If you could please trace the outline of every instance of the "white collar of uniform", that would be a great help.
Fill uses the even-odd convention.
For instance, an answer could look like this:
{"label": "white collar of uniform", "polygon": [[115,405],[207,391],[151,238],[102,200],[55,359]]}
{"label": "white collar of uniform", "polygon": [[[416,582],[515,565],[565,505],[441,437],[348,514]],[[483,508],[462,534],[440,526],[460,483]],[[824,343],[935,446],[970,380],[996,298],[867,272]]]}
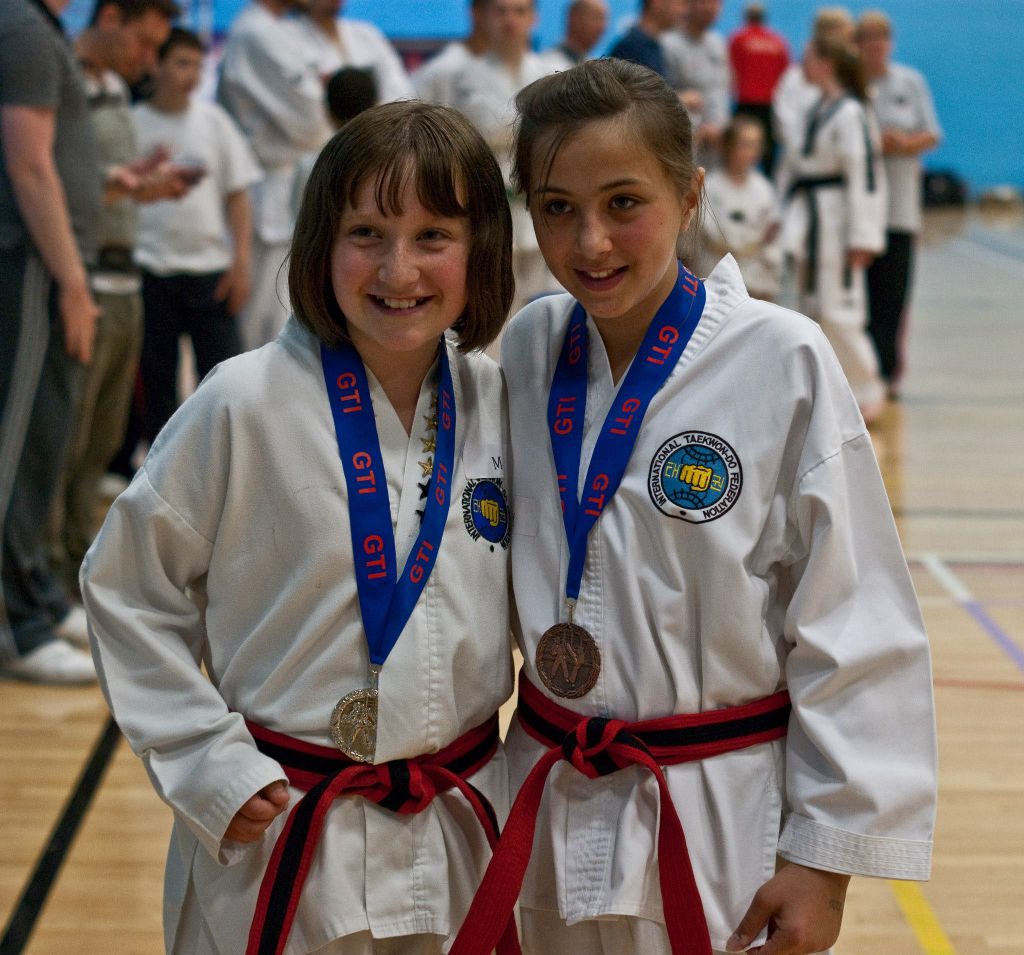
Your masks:
{"label": "white collar of uniform", "polygon": [[737,262],[731,254],[725,254],[704,282],[706,293],[706,302],[701,318],[681,359],[681,363],[689,362],[717,332],[725,320],[740,304],[749,299]]}

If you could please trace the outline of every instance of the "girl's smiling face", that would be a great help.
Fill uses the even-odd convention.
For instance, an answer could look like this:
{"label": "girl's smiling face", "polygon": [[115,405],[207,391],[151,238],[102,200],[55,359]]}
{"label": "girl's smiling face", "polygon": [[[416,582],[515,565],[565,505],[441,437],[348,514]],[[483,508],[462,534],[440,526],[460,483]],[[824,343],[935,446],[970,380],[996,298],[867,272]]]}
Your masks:
{"label": "girl's smiling face", "polygon": [[377,182],[368,180],[357,191],[354,204],[345,209],[331,253],[331,274],[335,297],[346,320],[349,337],[370,368],[391,356],[432,361],[439,337],[459,319],[467,306],[467,269],[470,247],[468,218],[438,215],[423,206],[411,175],[405,178],[397,203],[402,212],[383,212],[376,200]]}
{"label": "girl's smiling face", "polygon": [[[697,204],[703,174],[699,169],[689,191],[684,195],[651,150],[632,136],[626,123],[615,117],[588,123],[561,144],[546,178],[531,191],[530,206],[541,251],[551,271],[602,329],[606,323],[624,324],[636,329],[646,328],[674,285],[677,273],[676,244]],[[546,141],[539,142],[534,167],[544,170]]]}

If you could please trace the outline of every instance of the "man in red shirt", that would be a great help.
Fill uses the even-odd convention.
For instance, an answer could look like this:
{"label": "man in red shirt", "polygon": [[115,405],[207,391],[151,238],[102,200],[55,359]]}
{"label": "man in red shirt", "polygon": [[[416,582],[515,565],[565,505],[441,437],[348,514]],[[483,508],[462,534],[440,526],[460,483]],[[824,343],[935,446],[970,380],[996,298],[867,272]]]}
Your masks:
{"label": "man in red shirt", "polygon": [[762,167],[770,174],[775,149],[771,119],[771,100],[775,86],[790,60],[788,45],[782,36],[764,25],[765,11],[761,3],[750,3],[745,10],[745,25],[734,33],[729,39],[729,55],[734,77],[736,100],[736,112],[751,115],[761,123],[765,134],[765,149],[762,159]]}

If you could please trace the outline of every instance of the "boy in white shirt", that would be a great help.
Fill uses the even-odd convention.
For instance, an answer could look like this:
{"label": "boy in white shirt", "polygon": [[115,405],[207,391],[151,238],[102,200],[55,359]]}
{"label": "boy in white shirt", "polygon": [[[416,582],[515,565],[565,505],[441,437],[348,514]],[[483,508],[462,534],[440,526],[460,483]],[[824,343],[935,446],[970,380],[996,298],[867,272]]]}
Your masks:
{"label": "boy in white shirt", "polygon": [[178,341],[182,333],[191,337],[200,378],[221,361],[242,351],[236,317],[250,293],[251,208],[247,188],[260,178],[259,167],[240,131],[220,105],[192,97],[201,79],[205,47],[197,35],[176,27],[160,51],[152,98],[132,112],[141,149],[165,145],[177,160],[194,164],[199,183],[183,201],[154,203],[140,210],[136,262],[142,267],[145,328],[141,366],[145,408],[145,435],[151,442],[177,406]]}

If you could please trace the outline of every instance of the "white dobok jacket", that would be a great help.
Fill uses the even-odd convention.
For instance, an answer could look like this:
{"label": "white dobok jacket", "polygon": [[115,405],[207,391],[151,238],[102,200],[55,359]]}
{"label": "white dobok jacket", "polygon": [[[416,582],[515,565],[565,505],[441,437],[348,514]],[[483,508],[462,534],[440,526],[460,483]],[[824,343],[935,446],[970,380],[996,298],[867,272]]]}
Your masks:
{"label": "white dobok jacket", "polygon": [[[748,298],[734,260],[727,255],[709,278],[704,315],[672,375],[650,405],[620,488],[591,531],[575,622],[592,633],[603,659],[596,687],[580,699],[557,701],[578,713],[633,721],[741,705],[788,688],[794,706],[787,739],[664,770],[685,830],[714,948],[722,950],[757,890],[775,871],[776,855],[825,870],[907,879],[928,877],[937,775],[928,643],[868,435],[833,353],[815,322],[779,307]],[[612,914],[663,920],[656,859],[658,790],[646,770],[635,767],[592,781],[562,762],[549,779],[521,905],[557,911],[569,922]],[[542,632],[564,617],[564,587],[568,558],[546,417],[549,387],[574,301],[564,295],[533,302],[515,318],[504,336],[502,359],[508,384],[514,461],[513,578],[518,632],[530,681],[542,688],[533,660]],[[589,321],[590,359],[580,487],[615,388],[597,328]],[[506,743],[514,792],[545,749],[515,722]],[[711,480],[685,483],[704,467]]]}
{"label": "white dobok jacket", "polygon": [[[82,581],[102,687],[120,726],[176,817],[166,885],[168,951],[194,952],[173,919],[190,892],[222,954],[243,953],[262,875],[286,814],[278,816],[261,842],[247,847],[222,840],[229,821],[248,798],[284,774],[278,764],[258,752],[243,720],[329,747],[329,720],[337,699],[369,683],[368,656],[354,574],[345,481],[315,339],[292,318],[275,342],[219,365],[164,429],[129,489],[117,499],[83,567]],[[472,509],[473,487],[486,480],[506,492],[507,428],[502,375],[493,361],[460,355],[448,341],[457,411],[456,454],[450,510],[434,571],[380,675],[377,762],[435,752],[490,717],[511,692],[508,597],[508,509],[485,528]],[[490,856],[483,832],[463,798],[449,790],[418,815],[397,815],[359,797],[341,797],[331,807],[286,951],[290,955],[311,952],[344,935],[369,929],[378,937],[455,931]],[[425,490],[434,380],[425,381],[411,437],[368,372],[386,474],[399,563],[417,535]],[[501,819],[507,811],[507,770],[501,751],[470,780],[489,797]]]}

